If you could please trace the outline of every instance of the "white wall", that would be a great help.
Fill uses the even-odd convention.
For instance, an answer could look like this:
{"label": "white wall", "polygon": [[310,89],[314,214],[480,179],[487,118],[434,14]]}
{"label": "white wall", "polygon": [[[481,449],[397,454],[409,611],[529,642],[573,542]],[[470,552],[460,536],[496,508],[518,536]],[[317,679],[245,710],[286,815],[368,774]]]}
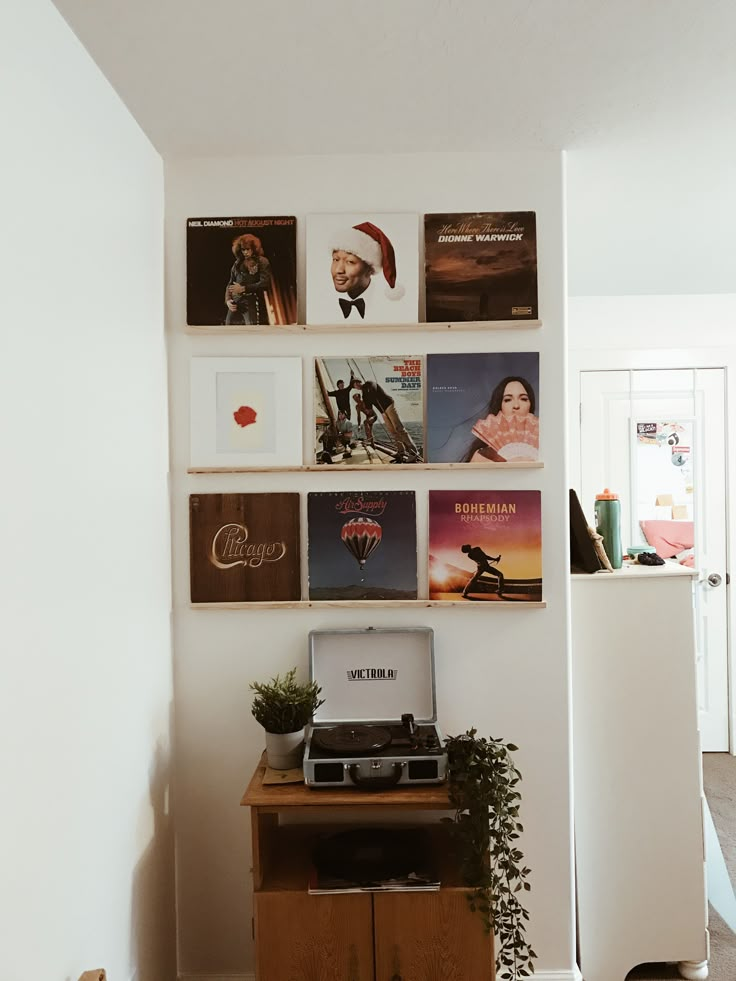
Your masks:
{"label": "white wall", "polygon": [[[733,293],[736,249],[733,227],[736,214],[736,167],[732,152],[696,137],[692,123],[683,122],[679,141],[663,138],[655,126],[639,139],[626,138],[621,132],[609,131],[593,145],[572,149],[567,153],[569,295],[594,299],[606,296],[724,294]],[[711,105],[702,107],[703,119],[714,109]]]}
{"label": "white wall", "polygon": [[[177,732],[176,803],[180,971],[185,974],[245,973],[252,970],[249,819],[238,802],[263,749],[263,733],[251,716],[248,683],[296,665],[307,674],[307,632],[313,628],[428,625],[435,629],[439,721],[446,732],[457,733],[474,724],[483,733],[512,740],[520,746],[525,833],[521,846],[532,871],[530,938],[539,955],[538,971],[571,972],[574,958],[571,877],[568,662],[564,362],[565,353],[562,169],[561,155],[447,155],[208,159],[166,162],[167,325],[170,357]],[[185,332],[185,219],[194,215],[295,214],[301,219],[310,212],[362,209],[378,211],[536,210],[539,235],[541,329],[460,334],[376,334],[361,338],[359,353],[349,335],[194,336]],[[428,488],[540,488],[543,493],[543,539],[546,610],[380,610],[368,618],[359,610],[203,611],[189,608],[188,494],[195,492],[350,489],[364,481],[374,489],[400,489],[409,482],[418,490],[419,555],[426,555],[426,492]],[[497,473],[418,472],[374,475],[274,473],[188,476],[188,376],[190,355],[303,354],[305,386],[310,393],[314,354],[370,354],[523,349],[540,351],[544,470]],[[311,414],[304,419],[305,446],[311,443]],[[299,227],[300,256],[303,260],[303,222]]]}
{"label": "white wall", "polygon": [[163,332],[162,162],[49,0],[7,0],[0,13],[0,115],[3,120],[0,265],[0,459],[1,463],[0,562],[0,772],[3,776],[0,815],[0,975],[8,981],[35,978],[75,980],[84,969],[105,966],[112,981],[170,981],[172,977],[172,846],[166,802],[170,743],[171,667],[165,351]]}

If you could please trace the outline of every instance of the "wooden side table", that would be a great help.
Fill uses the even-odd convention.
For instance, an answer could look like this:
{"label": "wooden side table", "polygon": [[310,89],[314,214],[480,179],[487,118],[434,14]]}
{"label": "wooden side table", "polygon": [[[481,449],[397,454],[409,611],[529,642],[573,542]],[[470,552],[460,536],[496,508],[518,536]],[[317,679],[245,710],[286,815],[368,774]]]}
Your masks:
{"label": "wooden side table", "polygon": [[313,896],[307,892],[312,848],[318,835],[334,828],[337,820],[341,829],[378,819],[382,825],[407,812],[424,812],[420,817],[423,827],[429,811],[438,817],[451,809],[446,786],[427,785],[372,792],[343,789],[309,789],[303,784],[264,786],[265,763],[261,760],[240,803],[251,808],[254,899],[254,931],[257,981],[468,981],[492,981],[495,977],[492,937],[486,935],[480,915],[470,911],[445,825],[428,821],[443,883],[438,892],[357,893]]}

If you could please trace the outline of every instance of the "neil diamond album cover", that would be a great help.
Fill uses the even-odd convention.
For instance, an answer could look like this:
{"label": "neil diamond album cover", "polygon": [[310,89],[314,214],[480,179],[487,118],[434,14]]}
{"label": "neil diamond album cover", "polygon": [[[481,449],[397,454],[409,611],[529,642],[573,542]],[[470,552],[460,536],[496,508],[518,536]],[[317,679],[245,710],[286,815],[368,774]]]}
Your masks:
{"label": "neil diamond album cover", "polygon": [[425,274],[427,322],[499,321],[528,321],[538,319],[536,216],[534,212],[499,212],[493,213],[425,214]]}
{"label": "neil diamond album cover", "polygon": [[314,492],[308,494],[308,559],[310,600],[384,600],[417,599],[417,555],[415,495],[413,491],[366,492],[362,491]]}
{"label": "neil diamond album cover", "polygon": [[541,491],[429,491],[429,595],[431,600],[502,602],[540,602],[542,595]]}
{"label": "neil diamond album cover", "polygon": [[295,324],[297,320],[296,233],[296,218],[292,216],[254,217],[187,218],[187,325],[194,326],[258,327]]}

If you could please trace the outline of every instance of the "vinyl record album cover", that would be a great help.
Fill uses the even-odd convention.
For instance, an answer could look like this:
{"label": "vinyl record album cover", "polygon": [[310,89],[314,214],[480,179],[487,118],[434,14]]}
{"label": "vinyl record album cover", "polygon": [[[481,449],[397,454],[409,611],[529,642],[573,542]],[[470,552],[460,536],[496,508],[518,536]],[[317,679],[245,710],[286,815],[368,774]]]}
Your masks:
{"label": "vinyl record album cover", "polygon": [[291,216],[257,217],[187,218],[187,325],[194,326],[258,327],[293,324],[297,322],[296,218]]}
{"label": "vinyl record album cover", "polygon": [[242,494],[196,494],[190,496],[190,557],[191,599],[192,603],[261,602],[301,600],[299,493],[246,493]]}
{"label": "vinyl record album cover", "polygon": [[374,324],[392,325],[418,323],[418,216],[414,214],[387,214],[355,213],[351,214],[316,214],[307,216],[307,323],[350,327]]}
{"label": "vinyl record album cover", "polygon": [[415,496],[414,491],[342,491],[338,492],[314,492],[308,494],[308,542],[309,598],[313,600],[341,599],[346,600],[417,599],[417,554]]}
{"label": "vinyl record album cover", "polygon": [[429,595],[432,600],[503,602],[540,602],[542,597],[541,498],[541,491],[429,491]]}
{"label": "vinyl record album cover", "polygon": [[315,463],[328,465],[357,466],[368,464],[417,463],[424,460],[422,361],[420,356],[374,356],[370,357],[331,357],[315,359],[314,409],[315,413]]}
{"label": "vinyl record album cover", "polygon": [[503,353],[431,354],[427,356],[427,458],[429,462],[529,462],[539,460],[539,354],[535,352],[507,352]]}
{"label": "vinyl record album cover", "polygon": [[497,212],[491,213],[428,214],[424,220],[425,254],[426,322],[448,322],[505,320],[514,321],[536,320],[538,316],[536,218],[535,212]]}

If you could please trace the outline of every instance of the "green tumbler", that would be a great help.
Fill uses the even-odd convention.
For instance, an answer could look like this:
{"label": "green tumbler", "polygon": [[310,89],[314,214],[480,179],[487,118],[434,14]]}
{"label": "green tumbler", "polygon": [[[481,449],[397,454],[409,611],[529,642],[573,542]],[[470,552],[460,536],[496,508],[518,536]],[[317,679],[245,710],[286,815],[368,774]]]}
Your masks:
{"label": "green tumbler", "polygon": [[620,502],[618,496],[606,488],[603,493],[596,496],[595,507],[595,518],[596,530],[603,538],[603,546],[611,564],[614,569],[621,569],[623,559],[620,528]]}

